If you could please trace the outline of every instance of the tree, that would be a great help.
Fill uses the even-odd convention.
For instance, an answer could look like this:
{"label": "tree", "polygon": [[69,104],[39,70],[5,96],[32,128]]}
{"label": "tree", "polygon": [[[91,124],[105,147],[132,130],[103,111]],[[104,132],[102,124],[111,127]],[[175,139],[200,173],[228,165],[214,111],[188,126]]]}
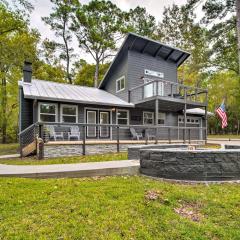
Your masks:
{"label": "tree", "polygon": [[114,4],[110,1],[98,0],[93,0],[88,3],[77,9],[76,14],[72,28],[75,33],[79,43],[79,46],[92,56],[95,62],[94,86],[97,87],[99,79],[99,67],[100,63],[104,63],[109,57],[113,56],[113,53],[116,49],[116,41],[121,35],[123,25],[122,14],[121,10]]}
{"label": "tree", "polygon": [[238,74],[240,74],[240,0],[207,0],[204,2],[201,0],[189,0],[189,3],[193,9],[199,2],[203,2],[203,6],[202,9],[205,13],[203,20],[204,23],[209,25],[211,22],[212,26],[212,31],[214,31],[214,29],[219,30],[219,25],[223,27],[225,33],[229,31],[231,32],[234,28],[236,29],[235,34],[236,34],[236,38],[238,57]]}
{"label": "tree", "polygon": [[202,83],[205,77],[206,71],[208,67],[209,52],[207,38],[208,33],[206,29],[200,26],[196,21],[196,17],[192,9],[187,6],[189,5],[178,6],[174,4],[173,5],[164,9],[163,20],[159,24],[157,28],[157,38],[161,41],[165,43],[185,50],[191,53],[190,59],[180,68],[179,73],[179,78],[187,84],[199,87]]}
{"label": "tree", "polygon": [[60,51],[61,51],[60,55],[60,59],[61,59],[66,62],[66,78],[69,83],[72,84],[71,67],[71,61],[74,56],[73,50],[70,46],[72,39],[72,35],[69,29],[69,28],[71,24],[71,20],[75,10],[79,5],[79,4],[78,0],[52,0],[50,1],[54,4],[53,11],[49,17],[43,17],[42,20],[51,27],[51,29],[55,31],[56,38],[57,37],[61,37],[63,41],[63,43],[58,43],[54,42],[51,44],[57,46]]}
{"label": "tree", "polygon": [[[85,86],[93,86],[94,80],[95,69],[95,65],[93,64],[89,64],[85,63],[80,67],[78,72],[76,72],[75,80],[75,84]],[[99,79],[102,79],[108,68],[110,64],[111,63],[107,63],[103,64],[100,64],[99,67]]]}
{"label": "tree", "polygon": [[143,36],[148,36],[146,37],[154,38],[154,36],[156,28],[156,22],[155,17],[147,13],[146,9],[139,6],[135,7],[137,8],[131,9],[130,8],[129,12],[125,12],[125,20],[124,25],[126,25],[126,31],[129,32],[133,32]]}
{"label": "tree", "polygon": [[[37,44],[39,40],[39,36],[37,32],[29,30],[26,26],[26,22],[22,22],[21,25],[25,27],[20,30],[11,31],[0,35],[0,104],[0,127],[1,139],[2,143],[6,143],[8,138],[12,137],[8,135],[8,129],[17,129],[17,116],[18,102],[17,93],[18,89],[17,84],[18,80],[21,79],[22,71],[22,64],[25,59],[34,60],[36,56],[37,51],[36,50]],[[15,13],[5,8],[3,11],[0,11],[0,19],[4,19],[10,24],[14,24],[10,21],[16,22]],[[16,133],[15,138],[16,140]]]}

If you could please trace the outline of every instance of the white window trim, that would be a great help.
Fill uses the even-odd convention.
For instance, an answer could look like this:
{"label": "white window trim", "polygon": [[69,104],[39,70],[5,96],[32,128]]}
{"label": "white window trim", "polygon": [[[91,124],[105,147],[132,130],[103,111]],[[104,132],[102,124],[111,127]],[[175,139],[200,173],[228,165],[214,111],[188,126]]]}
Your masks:
{"label": "white window trim", "polygon": [[[120,92],[124,90],[125,90],[126,84],[125,80],[125,76],[122,76],[116,80],[116,93]],[[118,90],[117,88],[119,80],[121,83],[122,78],[124,82],[124,88]],[[120,82],[120,86],[121,88],[121,84]]]}
{"label": "white window trim", "polygon": [[[164,112],[158,112],[158,121],[160,119],[164,120],[164,124],[157,124],[160,125],[165,125],[166,121],[166,113]],[[161,113],[164,114],[164,118],[159,118],[159,114]]]}
{"label": "white window trim", "polygon": [[[127,112],[127,120],[127,124],[125,125],[129,125],[129,110],[123,109],[117,109],[116,112],[116,124],[118,124],[118,118],[119,120],[118,116],[118,112],[120,111],[124,111]],[[119,118],[122,119],[126,119],[126,118]],[[120,125],[124,125],[126,124],[122,124]]]}
{"label": "white window trim", "polygon": [[[92,126],[92,127],[91,126],[87,126],[87,137],[96,137],[97,136],[96,127]],[[88,121],[88,113],[92,113],[90,112],[94,113],[95,117],[95,121],[97,124],[97,111],[93,110],[87,110],[86,113],[87,113],[86,117]],[[89,134],[89,128],[93,128],[94,128],[94,134],[93,135]]]}
{"label": "white window trim", "polygon": [[[76,122],[74,123],[78,123],[78,105],[65,104],[61,104],[60,107],[60,120],[62,124],[63,122],[63,115],[69,116],[73,116],[76,117]],[[63,107],[75,107],[76,109],[76,115],[73,115],[63,114]],[[65,122],[63,123],[67,123],[69,122]]]}
{"label": "white window trim", "polygon": [[[143,125],[154,125],[154,112],[143,111]],[[144,116],[145,112],[147,114],[151,114],[152,116],[152,120],[153,118],[152,124],[145,124],[144,121]]]}
{"label": "white window trim", "polygon": [[[200,125],[201,124],[201,120],[202,118],[201,117],[187,116],[187,119],[185,120],[190,119],[190,121],[188,122],[186,121],[187,124],[199,124]],[[184,122],[184,116],[183,115],[179,115],[178,118],[178,122],[179,124],[183,124]],[[194,122],[191,121],[193,118]],[[195,121],[198,120],[198,122]],[[181,118],[181,122],[180,120]]]}
{"label": "white window trim", "polygon": [[[44,122],[42,121],[41,121],[40,116],[41,115],[51,115],[53,116],[54,114],[55,118],[55,122],[57,122],[58,116],[58,105],[57,103],[45,102],[38,102],[38,121],[41,122]],[[55,114],[47,113],[40,113],[40,105],[42,104],[46,104],[55,105]]]}

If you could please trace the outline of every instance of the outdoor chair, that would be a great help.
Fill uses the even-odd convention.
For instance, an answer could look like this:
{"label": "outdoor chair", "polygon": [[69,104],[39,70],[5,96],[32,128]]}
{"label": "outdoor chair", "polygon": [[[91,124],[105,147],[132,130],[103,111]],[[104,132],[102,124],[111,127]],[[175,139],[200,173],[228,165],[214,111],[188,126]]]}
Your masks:
{"label": "outdoor chair", "polygon": [[138,140],[143,139],[143,137],[142,133],[137,133],[135,129],[131,127],[130,130],[130,132],[132,136],[132,140],[137,139]]}
{"label": "outdoor chair", "polygon": [[70,132],[68,134],[68,139],[70,142],[71,138],[77,138],[78,142],[80,139],[80,134],[79,127],[77,126],[71,126],[70,128]]}
{"label": "outdoor chair", "polygon": [[64,140],[63,133],[64,132],[56,132],[55,130],[55,126],[51,125],[50,125],[48,126],[47,127],[48,132],[49,130],[50,139],[53,138],[55,142],[56,141],[58,140],[56,139]]}
{"label": "outdoor chair", "polygon": [[145,132],[145,137],[149,140],[157,138],[155,137],[157,136],[153,133],[151,132],[153,131],[149,131],[153,129],[146,129]]}

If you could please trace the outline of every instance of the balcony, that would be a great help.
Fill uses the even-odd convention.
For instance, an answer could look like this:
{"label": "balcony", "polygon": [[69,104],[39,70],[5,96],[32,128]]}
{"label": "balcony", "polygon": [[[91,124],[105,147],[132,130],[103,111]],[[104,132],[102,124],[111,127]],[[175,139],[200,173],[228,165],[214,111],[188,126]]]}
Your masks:
{"label": "balcony", "polygon": [[128,98],[129,102],[131,102],[135,104],[139,104],[147,102],[156,99],[163,101],[167,101],[173,103],[177,103],[183,106],[186,104],[189,108],[198,107],[206,107],[208,99],[208,90],[189,86],[182,84],[164,80],[162,79],[155,79],[143,78],[145,83],[140,85],[133,88],[128,91]]}

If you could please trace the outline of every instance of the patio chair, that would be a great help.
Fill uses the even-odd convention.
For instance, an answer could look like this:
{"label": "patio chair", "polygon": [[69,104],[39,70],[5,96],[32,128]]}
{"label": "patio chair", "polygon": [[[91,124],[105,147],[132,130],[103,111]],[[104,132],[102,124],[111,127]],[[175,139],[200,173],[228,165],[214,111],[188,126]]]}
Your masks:
{"label": "patio chair", "polygon": [[70,132],[68,132],[68,139],[70,142],[71,138],[77,138],[78,142],[80,139],[80,134],[79,127],[77,126],[71,126],[70,128]]}
{"label": "patio chair", "polygon": [[50,139],[53,138],[55,142],[56,141],[58,140],[56,139],[64,140],[63,133],[64,132],[56,132],[55,130],[55,126],[51,125],[50,125],[48,126],[47,127],[48,132],[49,130]]}
{"label": "patio chair", "polygon": [[143,139],[143,137],[142,133],[137,133],[135,129],[131,127],[130,130],[130,132],[132,136],[132,140],[137,139],[138,140]]}
{"label": "patio chair", "polygon": [[156,137],[157,136],[150,131],[151,130],[153,129],[146,129],[145,132],[145,138],[146,136],[148,140],[155,139]]}

